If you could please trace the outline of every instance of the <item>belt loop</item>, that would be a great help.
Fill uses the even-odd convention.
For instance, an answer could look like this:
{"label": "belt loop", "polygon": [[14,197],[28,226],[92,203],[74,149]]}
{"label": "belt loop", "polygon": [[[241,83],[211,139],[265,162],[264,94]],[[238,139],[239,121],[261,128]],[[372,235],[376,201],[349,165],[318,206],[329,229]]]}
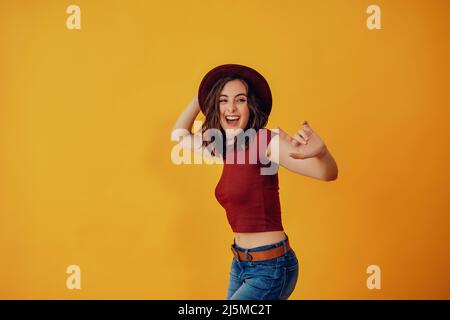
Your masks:
{"label": "belt loop", "polygon": [[284,233],[286,237],[285,241],[283,242],[284,248],[284,253],[288,252],[287,251],[287,247],[286,243],[288,242],[288,236],[285,231]]}
{"label": "belt loop", "polygon": [[250,265],[252,265],[252,263],[253,257],[248,252],[249,249],[247,249],[249,248],[245,249],[245,256]]}
{"label": "belt loop", "polygon": [[237,250],[234,245],[231,245],[231,250],[237,261],[240,262],[240,259],[239,254]]}

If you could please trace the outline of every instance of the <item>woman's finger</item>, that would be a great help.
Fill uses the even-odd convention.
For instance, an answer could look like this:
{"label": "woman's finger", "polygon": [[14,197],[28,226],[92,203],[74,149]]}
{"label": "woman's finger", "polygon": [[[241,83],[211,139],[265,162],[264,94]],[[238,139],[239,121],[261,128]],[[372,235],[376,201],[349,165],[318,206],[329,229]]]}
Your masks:
{"label": "woman's finger", "polygon": [[301,144],[298,140],[291,138],[290,142],[292,146],[297,147],[297,146],[301,145]]}
{"label": "woman's finger", "polygon": [[295,133],[293,137],[293,139],[304,145],[308,144],[307,143],[307,139],[305,139],[305,135],[300,135],[299,133]]}
{"label": "woman's finger", "polygon": [[311,127],[308,122],[309,121],[304,120],[302,124],[304,126],[303,130],[308,134],[309,137],[313,132],[313,131]]}
{"label": "woman's finger", "polygon": [[304,129],[301,129],[295,134],[300,136],[306,141],[308,141],[309,137],[309,134],[306,133]]}
{"label": "woman's finger", "polygon": [[298,159],[303,159],[305,158],[304,155],[303,155],[300,153],[289,153],[289,155],[291,158]]}

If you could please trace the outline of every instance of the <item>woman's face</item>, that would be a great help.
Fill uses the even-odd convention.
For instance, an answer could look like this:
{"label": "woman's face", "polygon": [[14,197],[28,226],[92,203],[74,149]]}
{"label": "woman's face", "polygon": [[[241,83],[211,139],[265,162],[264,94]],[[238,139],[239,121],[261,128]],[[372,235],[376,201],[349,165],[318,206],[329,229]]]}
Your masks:
{"label": "woman's face", "polygon": [[225,85],[219,96],[220,115],[220,123],[223,129],[240,129],[244,130],[249,119],[249,108],[247,104],[248,101],[247,96],[247,90],[245,84],[241,81],[237,79],[227,82]]}

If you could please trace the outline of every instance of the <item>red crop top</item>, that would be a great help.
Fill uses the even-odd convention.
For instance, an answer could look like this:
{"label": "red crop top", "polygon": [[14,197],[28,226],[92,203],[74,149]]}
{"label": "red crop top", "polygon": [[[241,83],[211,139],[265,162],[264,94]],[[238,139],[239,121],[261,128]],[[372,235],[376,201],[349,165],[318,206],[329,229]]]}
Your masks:
{"label": "red crop top", "polygon": [[[264,128],[259,130],[248,149],[233,152],[229,149],[231,153],[228,159],[224,161],[223,169],[221,177],[215,189],[215,195],[218,201],[225,210],[229,224],[234,232],[252,232],[275,231],[283,230],[281,218],[281,212],[279,196],[278,171],[278,164],[270,162],[265,155],[267,146],[271,139],[276,133]],[[272,174],[260,174],[263,167],[267,168],[271,167]],[[242,152],[245,156],[245,163],[238,163],[239,157],[243,157]],[[250,155],[256,155],[257,161],[250,161]],[[265,144],[263,137],[263,133],[267,136]],[[227,160],[233,158],[234,154],[234,162]]]}

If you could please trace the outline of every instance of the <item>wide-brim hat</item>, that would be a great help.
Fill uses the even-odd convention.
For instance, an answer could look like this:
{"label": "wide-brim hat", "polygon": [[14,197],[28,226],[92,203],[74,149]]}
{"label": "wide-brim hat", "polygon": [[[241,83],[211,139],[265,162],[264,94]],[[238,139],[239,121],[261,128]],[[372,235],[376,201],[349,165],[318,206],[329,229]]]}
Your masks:
{"label": "wide-brim hat", "polygon": [[198,92],[198,99],[201,111],[205,114],[205,102],[208,95],[216,82],[223,77],[231,75],[237,75],[243,78],[248,84],[253,92],[260,98],[261,102],[260,108],[269,115],[272,107],[272,97],[270,88],[265,78],[257,71],[247,66],[236,64],[225,64],[216,67],[209,71],[203,78],[200,84]]}

